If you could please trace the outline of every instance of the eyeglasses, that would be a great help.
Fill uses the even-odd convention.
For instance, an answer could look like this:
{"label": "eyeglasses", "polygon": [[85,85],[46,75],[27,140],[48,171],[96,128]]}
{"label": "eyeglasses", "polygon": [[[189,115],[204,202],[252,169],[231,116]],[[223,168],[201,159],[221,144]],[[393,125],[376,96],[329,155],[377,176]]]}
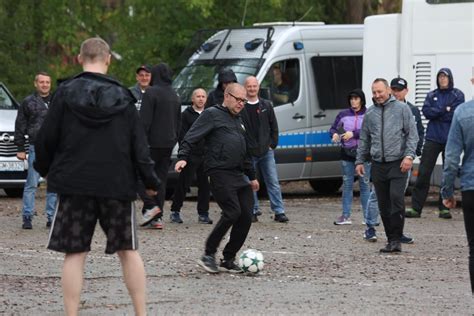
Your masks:
{"label": "eyeglasses", "polygon": [[233,95],[232,93],[228,92],[228,94],[234,98],[237,102],[245,104],[249,101],[247,99],[239,98]]}

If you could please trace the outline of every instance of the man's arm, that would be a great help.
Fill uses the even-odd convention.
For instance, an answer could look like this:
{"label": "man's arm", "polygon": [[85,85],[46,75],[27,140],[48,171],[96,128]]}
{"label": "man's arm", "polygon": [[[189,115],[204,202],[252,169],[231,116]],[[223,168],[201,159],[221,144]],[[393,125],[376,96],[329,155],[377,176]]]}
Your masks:
{"label": "man's arm", "polygon": [[61,132],[61,125],[63,120],[64,106],[61,101],[63,97],[60,91],[56,91],[52,98],[47,115],[36,137],[35,146],[35,160],[33,164],[34,168],[41,176],[45,177],[48,173],[59,144]]}
{"label": "man's arm", "polygon": [[186,134],[180,145],[178,153],[178,160],[187,160],[193,148],[213,130],[214,126],[214,121],[210,110],[206,110],[201,113],[197,120],[193,123],[191,127]]}
{"label": "man's arm", "polygon": [[25,136],[27,132],[27,127],[28,121],[27,112],[28,98],[26,98],[21,104],[17,112],[17,116],[15,122],[15,126],[14,141],[17,146],[17,152],[22,154],[21,157],[25,156]]}
{"label": "man's arm", "polygon": [[464,136],[463,136],[460,124],[459,123],[458,112],[455,112],[450,129],[445,150],[445,155],[443,175],[441,194],[443,199],[449,199],[453,197],[454,193],[454,184],[456,176],[458,171],[460,160],[460,156],[463,149],[463,145],[462,141]]}
{"label": "man's arm", "polygon": [[271,106],[270,102],[265,102],[268,109],[268,115],[270,127],[271,141],[270,146],[273,150],[277,147],[278,143],[279,131],[277,119],[272,104]]}

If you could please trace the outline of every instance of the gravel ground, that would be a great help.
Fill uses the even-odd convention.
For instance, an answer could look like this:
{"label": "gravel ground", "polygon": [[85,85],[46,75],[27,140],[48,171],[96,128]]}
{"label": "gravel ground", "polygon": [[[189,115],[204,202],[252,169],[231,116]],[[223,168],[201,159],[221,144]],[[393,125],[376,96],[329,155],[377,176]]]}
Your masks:
{"label": "gravel ground", "polygon": [[[474,305],[469,283],[467,242],[460,209],[453,210],[453,220],[442,220],[437,217],[435,205],[436,195],[432,194],[421,219],[407,219],[405,232],[415,238],[415,244],[403,246],[403,253],[395,255],[381,255],[378,250],[384,245],[385,240],[382,226],[378,228],[378,243],[368,243],[363,240],[362,214],[358,203],[353,213],[353,225],[335,226],[332,221],[340,214],[340,194],[332,196],[317,196],[304,181],[283,185],[285,202],[290,222],[285,224],[273,222],[268,201],[262,201],[263,216],[252,227],[244,248],[257,248],[264,254],[266,267],[256,276],[222,274],[212,275],[202,272],[194,261],[202,254],[204,241],[212,226],[197,223],[194,199],[186,200],[182,214],[184,225],[172,224],[167,220],[163,231],[139,229],[140,249],[147,270],[149,315],[291,315],[467,315],[473,315]],[[43,213],[44,193],[43,189],[39,192],[37,208],[39,215],[35,217],[33,230],[21,230],[21,200],[0,196],[0,314],[13,315],[63,315],[60,278],[63,256],[45,249],[48,236]],[[81,315],[133,315],[133,310],[123,282],[117,256],[105,256],[104,251],[105,240],[102,232],[98,229],[86,265],[84,289],[81,298]],[[211,217],[217,221],[220,211],[215,203],[211,203]]]}

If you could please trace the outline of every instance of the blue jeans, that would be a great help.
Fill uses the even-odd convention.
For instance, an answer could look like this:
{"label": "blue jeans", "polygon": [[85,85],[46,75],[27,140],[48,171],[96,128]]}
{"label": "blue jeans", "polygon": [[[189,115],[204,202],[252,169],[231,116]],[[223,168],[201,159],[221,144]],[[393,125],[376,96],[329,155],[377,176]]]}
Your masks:
{"label": "blue jeans", "polygon": [[[377,196],[374,188],[372,188],[372,189],[369,196],[367,209],[364,212],[364,217],[367,227],[373,227],[378,223],[379,209]],[[411,174],[411,169],[408,173],[407,181],[405,189],[405,191],[407,186],[408,188],[409,181]]]}
{"label": "blue jeans", "polygon": [[[351,217],[351,208],[353,197],[353,188],[355,173],[355,162],[353,161],[341,160],[341,163],[343,175],[343,185],[342,200],[343,216],[347,218]],[[365,173],[361,180],[359,177],[360,196],[361,204],[364,214],[367,207],[367,205],[370,192],[370,170],[371,166],[370,163],[364,163],[364,167]]]}
{"label": "blue jeans", "polygon": [[[270,201],[271,209],[275,214],[280,214],[284,213],[284,208],[282,196],[277,174],[276,165],[274,157],[274,151],[270,149],[266,154],[261,157],[252,157],[252,161],[254,168],[259,170],[261,176],[262,176],[265,183],[268,195]],[[256,213],[259,208],[259,203],[257,193],[253,191],[254,199],[254,205],[253,212]]]}
{"label": "blue jeans", "polygon": [[[33,163],[35,159],[35,150],[33,145],[29,145],[28,164],[28,170],[26,182],[24,187],[23,198],[23,205],[22,214],[23,216],[32,217],[34,213],[35,201],[35,196],[39,181],[40,177],[39,173],[33,168]],[[47,192],[46,197],[46,202],[45,209],[47,216],[48,221],[51,221],[54,216],[56,206],[57,196],[55,193]]]}

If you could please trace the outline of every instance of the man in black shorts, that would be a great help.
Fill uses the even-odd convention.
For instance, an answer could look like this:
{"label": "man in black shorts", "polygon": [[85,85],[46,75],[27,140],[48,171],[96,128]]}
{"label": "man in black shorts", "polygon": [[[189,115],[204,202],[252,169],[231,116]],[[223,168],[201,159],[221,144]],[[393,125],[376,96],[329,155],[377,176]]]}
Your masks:
{"label": "man in black shorts", "polygon": [[138,252],[134,202],[137,190],[137,170],[150,195],[155,194],[160,182],[154,172],[144,131],[134,104],[136,100],[128,89],[106,75],[111,58],[109,45],[101,38],[90,38],[82,43],[79,58],[84,71],[61,84],[53,97],[49,112],[37,136],[35,169],[44,177],[48,176],[48,189],[58,194],[58,208],[52,224],[48,245],[48,249],[66,253],[62,274],[62,285],[66,315],[76,315],[79,309],[80,297],[83,281],[84,266],[97,221],[107,237],[106,254],[117,253],[121,263],[125,282],[132,300],[136,315],[146,315],[145,274],[143,262]]}

